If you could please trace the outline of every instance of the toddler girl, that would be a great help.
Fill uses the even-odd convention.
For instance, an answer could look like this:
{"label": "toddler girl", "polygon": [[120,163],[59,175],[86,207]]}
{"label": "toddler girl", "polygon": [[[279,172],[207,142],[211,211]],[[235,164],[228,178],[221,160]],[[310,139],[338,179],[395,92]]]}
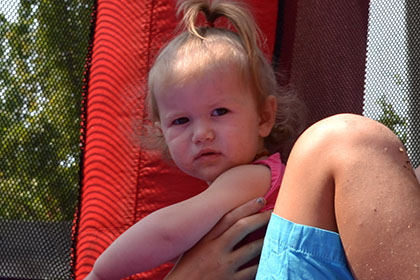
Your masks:
{"label": "toddler girl", "polygon": [[[265,210],[273,208],[285,168],[281,161],[280,154],[285,155],[299,128],[298,101],[289,93],[279,90],[274,71],[258,46],[258,29],[252,17],[241,5],[231,2],[190,0],[181,3],[178,10],[184,12],[182,23],[187,30],[176,37],[161,51],[149,74],[148,87],[149,116],[154,128],[151,132],[158,132],[153,141],[160,143],[177,166],[185,173],[208,182],[209,186],[204,192],[192,198],[157,211],[138,222],[119,237],[97,260],[91,273],[86,279],[118,279],[150,269],[175,258],[190,248],[204,236],[226,213],[253,198],[263,196],[268,201]],[[235,31],[213,27],[214,21],[221,16],[234,26]],[[205,15],[207,22],[205,27],[196,27],[197,16],[201,13]]]}

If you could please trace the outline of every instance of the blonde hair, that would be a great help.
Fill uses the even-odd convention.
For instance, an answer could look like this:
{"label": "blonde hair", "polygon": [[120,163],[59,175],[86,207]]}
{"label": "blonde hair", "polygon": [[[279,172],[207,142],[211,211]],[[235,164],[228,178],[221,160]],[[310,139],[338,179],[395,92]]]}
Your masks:
{"label": "blonde hair", "polygon": [[[166,89],[173,86],[180,85],[194,78],[199,78],[211,69],[230,65],[239,70],[244,86],[250,86],[256,100],[258,108],[262,106],[267,96],[272,95],[277,97],[278,107],[275,124],[270,135],[265,140],[265,146],[271,152],[280,151],[284,160],[287,156],[290,148],[301,128],[299,113],[301,104],[294,94],[279,87],[274,70],[259,46],[263,44],[261,33],[248,9],[242,3],[219,0],[187,0],[178,3],[178,16],[182,11],[183,15],[179,28],[183,31],[171,41],[162,49],[149,73],[147,102],[149,117],[152,124],[159,121],[159,113],[155,98],[155,92]],[[150,149],[150,143],[154,143],[153,148],[159,148],[166,154],[167,148],[162,135],[156,129],[148,127],[148,135],[154,137],[154,141],[147,141]],[[235,31],[225,28],[213,27],[216,20],[221,17],[225,18],[233,27]],[[204,14],[208,26],[197,27],[197,21],[200,13]]]}

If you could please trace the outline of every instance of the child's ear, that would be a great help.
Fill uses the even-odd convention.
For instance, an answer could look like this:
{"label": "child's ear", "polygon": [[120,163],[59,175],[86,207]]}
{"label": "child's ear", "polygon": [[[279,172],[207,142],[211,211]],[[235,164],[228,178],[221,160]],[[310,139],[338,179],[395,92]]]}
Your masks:
{"label": "child's ear", "polygon": [[259,134],[260,137],[267,137],[270,133],[274,125],[276,117],[277,103],[276,97],[272,95],[271,95],[266,98],[262,108],[261,109],[260,113]]}

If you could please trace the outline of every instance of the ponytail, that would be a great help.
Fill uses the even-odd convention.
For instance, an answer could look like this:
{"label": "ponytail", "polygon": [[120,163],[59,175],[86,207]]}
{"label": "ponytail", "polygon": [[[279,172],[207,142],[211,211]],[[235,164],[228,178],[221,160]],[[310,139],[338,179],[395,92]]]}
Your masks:
{"label": "ponytail", "polygon": [[[261,62],[261,59],[266,60],[259,47],[263,44],[262,33],[256,24],[252,15],[244,3],[231,1],[209,0],[182,0],[177,3],[178,8],[177,15],[183,14],[181,24],[190,34],[199,38],[205,40],[206,31],[214,26],[217,19],[222,17],[226,19],[233,25],[238,36],[247,55],[250,69],[250,73],[253,79],[257,91],[261,94],[262,88],[260,79],[258,77],[258,66]],[[204,14],[208,26],[201,27],[197,27],[197,20],[200,12]]]}

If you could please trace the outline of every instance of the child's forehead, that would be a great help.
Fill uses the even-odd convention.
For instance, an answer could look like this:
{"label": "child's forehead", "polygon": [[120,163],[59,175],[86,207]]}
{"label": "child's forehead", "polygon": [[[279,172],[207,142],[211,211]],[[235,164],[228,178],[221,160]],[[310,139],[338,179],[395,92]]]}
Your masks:
{"label": "child's forehead", "polygon": [[181,87],[195,85],[204,85],[210,83],[219,83],[233,81],[240,84],[242,86],[247,83],[245,75],[240,67],[230,62],[216,62],[204,66],[198,67],[193,64],[187,65],[181,62],[178,66],[173,68],[171,73],[164,82],[163,87],[169,88],[176,87]]}
{"label": "child's forehead", "polygon": [[[175,115],[188,112],[195,114],[207,113],[217,107],[226,107],[237,110],[245,104],[249,104],[253,100],[252,95],[249,90],[244,89],[236,80],[229,84],[229,79],[227,78],[220,82],[215,81],[211,79],[203,79],[191,81],[183,86],[173,87],[158,93],[157,98],[157,105],[161,114],[161,117],[171,118]],[[215,73],[217,77],[221,73]]]}

